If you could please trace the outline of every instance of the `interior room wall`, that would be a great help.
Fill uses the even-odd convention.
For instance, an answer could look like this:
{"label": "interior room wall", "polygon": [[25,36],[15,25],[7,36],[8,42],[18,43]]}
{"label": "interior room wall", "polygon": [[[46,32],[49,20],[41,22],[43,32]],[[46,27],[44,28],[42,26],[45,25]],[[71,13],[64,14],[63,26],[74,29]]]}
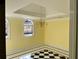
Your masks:
{"label": "interior room wall", "polygon": [[61,18],[56,18],[52,19],[54,18],[48,20],[47,22],[46,20],[45,31],[45,40],[44,41],[46,45],[48,45],[62,49],[70,51],[69,50],[69,17],[65,17]]}
{"label": "interior room wall", "polygon": [[24,37],[24,30],[23,32],[24,28],[23,30],[24,26],[24,19],[23,18],[15,17],[10,17],[8,18],[9,24],[9,30],[10,28],[9,34],[10,34],[8,38],[7,40],[6,38],[6,51],[7,55],[10,51],[14,51],[12,52],[16,51],[16,52],[20,50],[21,49],[28,49],[34,46],[36,46],[44,42],[44,29],[43,28],[45,27],[41,27],[39,21],[33,21],[34,23],[34,36],[30,37]]}
{"label": "interior room wall", "polygon": [[24,33],[23,29],[24,31],[23,27],[24,29],[24,18],[14,17],[10,17],[8,18],[9,24],[9,30],[10,28],[9,34],[10,34],[8,38],[7,40],[6,38],[6,51],[7,55],[10,51],[12,52],[16,51],[17,52],[21,49],[22,52],[24,48],[26,50],[32,47],[37,46],[41,44],[44,44],[57,47],[57,48],[61,48],[65,50],[69,50],[69,17],[57,18],[53,19],[53,18],[49,20],[45,21],[46,23],[42,25],[46,25],[41,27],[40,23],[38,22],[40,21],[33,20],[34,24],[34,36],[30,37],[24,37],[23,31]]}

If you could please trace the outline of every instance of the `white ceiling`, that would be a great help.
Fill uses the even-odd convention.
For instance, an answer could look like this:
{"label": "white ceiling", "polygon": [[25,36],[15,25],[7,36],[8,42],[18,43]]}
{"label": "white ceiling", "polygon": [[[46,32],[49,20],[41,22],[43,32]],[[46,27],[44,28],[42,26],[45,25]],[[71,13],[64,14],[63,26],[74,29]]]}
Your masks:
{"label": "white ceiling", "polygon": [[[23,8],[23,7],[28,5],[32,3],[34,3],[42,6],[45,7],[46,11],[46,17],[54,17],[58,16],[69,15],[70,9],[70,0],[6,0],[6,5],[5,3],[6,7],[6,14],[7,16],[11,15],[9,16],[14,15],[16,14],[14,12],[21,8]],[[26,16],[25,14],[24,16]],[[20,16],[21,16],[21,15],[20,14]]]}

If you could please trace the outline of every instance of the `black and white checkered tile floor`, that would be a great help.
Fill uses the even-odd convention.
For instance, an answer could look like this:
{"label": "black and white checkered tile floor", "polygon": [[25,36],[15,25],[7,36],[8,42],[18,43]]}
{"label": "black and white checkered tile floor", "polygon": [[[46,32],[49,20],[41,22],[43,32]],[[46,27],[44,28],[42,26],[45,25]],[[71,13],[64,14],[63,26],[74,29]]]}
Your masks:
{"label": "black and white checkered tile floor", "polygon": [[59,54],[52,51],[50,51],[46,49],[42,50],[37,52],[35,52],[30,55],[29,54],[29,58],[23,58],[21,59],[29,59],[30,58],[31,59],[69,59],[69,57],[62,55]]}
{"label": "black and white checkered tile floor", "polygon": [[45,49],[43,50],[32,54],[31,57],[34,59],[68,59],[68,57],[61,55],[57,53],[55,53],[51,51]]}

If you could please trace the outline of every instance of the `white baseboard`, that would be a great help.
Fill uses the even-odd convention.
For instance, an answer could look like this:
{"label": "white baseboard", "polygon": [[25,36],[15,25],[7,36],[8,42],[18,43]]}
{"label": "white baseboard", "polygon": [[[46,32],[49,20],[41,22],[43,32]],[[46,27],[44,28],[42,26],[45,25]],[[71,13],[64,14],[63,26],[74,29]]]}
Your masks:
{"label": "white baseboard", "polygon": [[13,55],[19,53],[30,50],[36,48],[44,46],[43,42],[42,44],[41,42],[40,44],[33,46],[29,48],[21,48],[10,50],[9,49],[6,53],[6,57],[7,56]]}
{"label": "white baseboard", "polygon": [[47,46],[58,49],[63,50],[69,52],[69,49],[68,49],[61,47],[54,45],[43,44],[46,46]]}
{"label": "white baseboard", "polygon": [[58,52],[67,56],[69,56],[69,50],[67,49],[61,48],[56,46],[52,46],[50,45],[44,44],[45,47],[51,50]]}
{"label": "white baseboard", "polygon": [[[44,44],[39,44],[30,48],[26,48],[17,50],[17,48],[15,51],[11,51],[7,56],[8,59],[18,57],[16,56],[20,56],[28,53],[32,53],[33,51],[33,53],[40,50],[44,49],[48,49],[61,54],[69,57],[69,51],[66,50],[55,46],[52,46]],[[13,52],[14,52],[14,53],[13,54]],[[16,52],[16,53],[15,54],[15,52]]]}

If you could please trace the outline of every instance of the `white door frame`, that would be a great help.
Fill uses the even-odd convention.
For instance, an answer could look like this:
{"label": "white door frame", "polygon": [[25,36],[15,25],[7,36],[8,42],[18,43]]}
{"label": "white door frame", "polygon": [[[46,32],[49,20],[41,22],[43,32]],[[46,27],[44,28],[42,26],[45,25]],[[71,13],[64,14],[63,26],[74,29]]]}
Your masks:
{"label": "white door frame", "polygon": [[77,57],[76,53],[77,55],[77,31],[76,33],[77,29],[77,24],[76,26],[77,22],[77,15],[78,17],[77,13],[76,8],[77,10],[77,6],[76,3],[77,5],[77,0],[70,0],[70,36],[69,40],[70,38],[69,43],[69,59],[78,59],[75,57]]}

